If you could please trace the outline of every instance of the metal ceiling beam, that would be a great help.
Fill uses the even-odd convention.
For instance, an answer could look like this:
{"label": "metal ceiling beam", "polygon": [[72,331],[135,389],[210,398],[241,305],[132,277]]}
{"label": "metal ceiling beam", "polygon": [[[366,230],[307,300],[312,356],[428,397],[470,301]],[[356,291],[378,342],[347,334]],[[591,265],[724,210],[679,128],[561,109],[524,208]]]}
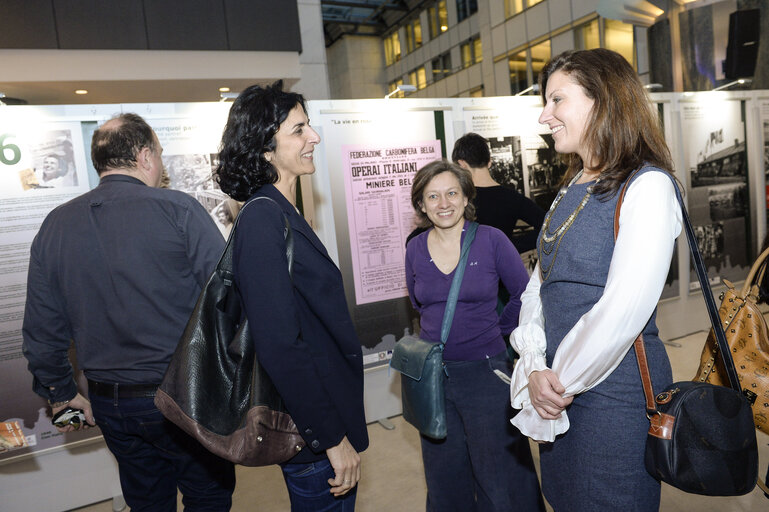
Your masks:
{"label": "metal ceiling beam", "polygon": [[335,6],[346,7],[363,8],[372,10],[377,9],[383,9],[403,11],[409,10],[406,6],[396,4],[392,4],[384,2],[377,4],[368,3],[363,1],[341,0],[321,0],[321,5]]}
{"label": "metal ceiling beam", "polygon": [[324,18],[323,22],[330,23],[345,24],[369,26],[383,28],[386,26],[382,23],[371,21],[367,21],[362,18],[354,19],[350,18],[328,17],[329,18]]}

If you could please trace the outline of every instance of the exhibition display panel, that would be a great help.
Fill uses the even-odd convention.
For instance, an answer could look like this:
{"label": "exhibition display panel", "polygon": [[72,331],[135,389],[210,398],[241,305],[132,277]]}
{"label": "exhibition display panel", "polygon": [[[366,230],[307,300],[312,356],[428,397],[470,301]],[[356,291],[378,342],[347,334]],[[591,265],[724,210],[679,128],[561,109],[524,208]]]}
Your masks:
{"label": "exhibition display panel", "polygon": [[[541,108],[540,97],[522,97],[308,101],[308,115],[323,140],[315,152],[316,174],[302,178],[300,205],[343,274],[346,296],[364,353],[366,414],[369,422],[401,414],[399,383],[386,367],[396,340],[418,328],[418,318],[408,302],[403,269],[406,237],[415,227],[410,198],[411,180],[417,169],[436,158],[449,158],[455,139],[467,132],[476,131],[490,142],[494,179],[525,194],[547,210],[566,167],[555,150],[549,130],[537,121]],[[118,112],[135,112],[145,117],[159,136],[171,187],[189,193],[205,206],[225,237],[238,211],[210,178],[230,103],[180,103],[59,106],[0,106],[0,405],[0,489],[4,510],[57,510],[73,508],[119,495],[116,466],[105,448],[98,429],[62,434],[52,427],[46,402],[32,392],[32,379],[21,351],[21,334],[30,244],[45,216],[55,207],[95,186],[99,182],[90,162],[90,137],[98,125]],[[659,113],[714,290],[719,293],[723,277],[735,283],[744,279],[766,233],[769,159],[769,91],[651,94],[651,99]],[[709,324],[696,289],[684,240],[679,239],[657,317],[662,339],[672,339],[706,328]],[[63,504],[59,488],[80,489]],[[78,470],[62,476],[61,465]],[[84,391],[82,374],[77,377]]]}

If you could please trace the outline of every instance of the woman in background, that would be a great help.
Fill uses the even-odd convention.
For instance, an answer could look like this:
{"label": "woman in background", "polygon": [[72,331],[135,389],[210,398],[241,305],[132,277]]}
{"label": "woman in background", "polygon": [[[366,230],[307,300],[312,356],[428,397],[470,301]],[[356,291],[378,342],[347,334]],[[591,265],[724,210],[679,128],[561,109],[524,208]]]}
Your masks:
{"label": "woman in background", "polygon": [[[658,122],[639,78],[623,57],[608,49],[568,51],[552,59],[539,74],[544,108],[539,120],[551,129],[557,152],[569,155],[569,167],[565,178],[570,183],[560,191],[547,214],[538,242],[539,262],[523,295],[520,322],[510,339],[521,358],[515,369],[511,389],[512,405],[523,410],[512,421],[524,434],[540,442],[540,457],[543,492],[555,511],[653,511],[659,509],[660,483],[647,473],[643,461],[649,424],[638,366],[632,344],[642,332],[654,388],[658,390],[672,382],[671,368],[655,322],[656,307],[670,266],[674,242],[681,230],[681,215],[671,178],[672,161]],[[635,169],[641,169],[627,188],[619,219],[619,233],[615,244],[613,225],[618,192]]]}
{"label": "woman in background", "polygon": [[[445,388],[448,435],[443,441],[420,436],[427,488],[427,510],[436,512],[511,511],[536,511],[544,508],[528,442],[507,422],[512,410],[507,406],[508,386],[495,373],[511,374],[504,338],[517,324],[521,293],[528,279],[528,275],[516,250],[505,234],[495,228],[481,225],[471,246],[451,328],[443,353],[446,374]],[[444,311],[449,291],[460,256],[460,249],[466,228],[476,215],[472,202],[475,192],[470,173],[458,166],[444,161],[435,161],[419,170],[413,180],[411,198],[420,226],[430,228],[408,242],[405,266],[407,287],[412,304],[421,316],[421,339],[439,343]],[[510,299],[500,317],[496,312],[498,288],[500,280],[510,293]]]}

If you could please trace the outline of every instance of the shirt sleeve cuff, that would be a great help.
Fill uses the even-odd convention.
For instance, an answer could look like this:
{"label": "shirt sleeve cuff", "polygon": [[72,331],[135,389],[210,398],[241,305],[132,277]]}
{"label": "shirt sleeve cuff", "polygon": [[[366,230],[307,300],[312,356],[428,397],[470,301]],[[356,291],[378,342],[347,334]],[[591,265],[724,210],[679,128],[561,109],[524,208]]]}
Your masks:
{"label": "shirt sleeve cuff", "polygon": [[528,382],[528,377],[531,372],[543,370],[547,368],[544,354],[536,349],[531,349],[520,354],[513,371],[511,378],[511,404],[513,408],[519,409],[529,403]]}
{"label": "shirt sleeve cuff", "polygon": [[69,400],[75,397],[78,392],[75,382],[71,379],[67,382],[61,385],[57,386],[53,390],[48,386],[43,385],[37,378],[34,378],[33,383],[33,391],[50,402],[60,402]]}
{"label": "shirt sleeve cuff", "polygon": [[536,441],[549,442],[553,442],[557,436],[567,431],[569,427],[569,422],[567,414],[564,410],[560,417],[554,420],[546,420],[539,416],[539,415],[531,404],[527,404],[511,421],[514,426],[519,429],[522,434]]}

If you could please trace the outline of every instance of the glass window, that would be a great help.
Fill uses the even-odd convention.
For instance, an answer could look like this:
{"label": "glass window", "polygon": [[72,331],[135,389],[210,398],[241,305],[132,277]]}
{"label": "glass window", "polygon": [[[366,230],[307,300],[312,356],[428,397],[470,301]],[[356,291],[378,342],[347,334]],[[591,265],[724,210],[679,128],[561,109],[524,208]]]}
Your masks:
{"label": "glass window", "polygon": [[418,87],[417,84],[417,75],[416,70],[414,70],[409,73],[409,83]]}
{"label": "glass window", "polygon": [[621,54],[635,69],[636,67],[634,47],[633,26],[617,20],[604,19],[604,26],[605,48],[613,50]]}
{"label": "glass window", "polygon": [[532,74],[534,81],[533,83],[538,83],[539,74],[544,66],[551,59],[551,48],[550,39],[537,45],[531,47],[531,58]]}
{"label": "glass window", "polygon": [[430,35],[431,39],[435,38],[443,32],[448,31],[448,21],[446,0],[440,0],[432,6],[428,8],[428,15]]}
{"label": "glass window", "polygon": [[472,90],[469,95],[471,97],[483,97],[483,93],[484,91],[483,86],[481,86],[476,89]]}
{"label": "glass window", "polygon": [[392,41],[389,36],[384,39],[384,48],[386,65],[388,66],[393,64],[393,56]]}
{"label": "glass window", "polygon": [[416,70],[417,77],[416,84],[418,89],[424,89],[426,86],[426,71],[424,67],[424,65]]}
{"label": "glass window", "polygon": [[406,39],[407,53],[414,51],[414,42],[411,28],[408,24],[405,28]]}
{"label": "glass window", "polygon": [[437,5],[438,9],[438,17],[440,32],[444,32],[448,30],[448,25],[447,4],[446,0],[440,0]]}
{"label": "glass window", "polygon": [[421,28],[421,24],[418,18],[412,21],[405,26],[406,37],[407,47],[408,53],[412,52],[422,46]]}
{"label": "glass window", "polygon": [[522,51],[508,58],[510,75],[511,93],[515,94],[523,90],[528,87],[527,70],[527,60],[526,51]]}
{"label": "glass window", "polygon": [[477,12],[477,0],[456,0],[458,21],[462,21],[473,14]]}
{"label": "glass window", "polygon": [[432,76],[433,81],[437,81],[451,74],[452,71],[450,53],[445,53],[432,60],[433,75]]}
{"label": "glass window", "polygon": [[386,65],[391,65],[396,62],[400,60],[401,56],[400,47],[400,43],[398,35],[398,32],[394,32],[394,33],[386,37],[384,43],[385,49],[385,53]]}
{"label": "glass window", "polygon": [[543,1],[544,0],[527,0],[527,7],[531,7]]}
{"label": "glass window", "polygon": [[461,45],[460,48],[460,53],[462,61],[462,67],[465,68],[482,61],[482,50],[480,38],[476,37]]}
{"label": "glass window", "polygon": [[472,65],[473,61],[472,49],[471,42],[466,43],[461,45],[460,50],[462,61],[462,67],[466,68]]}
{"label": "glass window", "polygon": [[420,48],[422,45],[422,37],[421,22],[419,19],[415,19],[412,23],[412,26],[414,37],[415,48]]}
{"label": "glass window", "polygon": [[594,19],[594,20],[576,28],[574,33],[575,35],[575,49],[582,50],[587,50],[601,47],[600,46],[600,41],[598,19]]}
{"label": "glass window", "polygon": [[508,18],[513,16],[523,11],[523,0],[505,0],[505,17]]}
{"label": "glass window", "polygon": [[439,34],[438,28],[437,11],[435,6],[428,8],[428,18],[429,24],[430,38],[432,39],[436,38]]}

